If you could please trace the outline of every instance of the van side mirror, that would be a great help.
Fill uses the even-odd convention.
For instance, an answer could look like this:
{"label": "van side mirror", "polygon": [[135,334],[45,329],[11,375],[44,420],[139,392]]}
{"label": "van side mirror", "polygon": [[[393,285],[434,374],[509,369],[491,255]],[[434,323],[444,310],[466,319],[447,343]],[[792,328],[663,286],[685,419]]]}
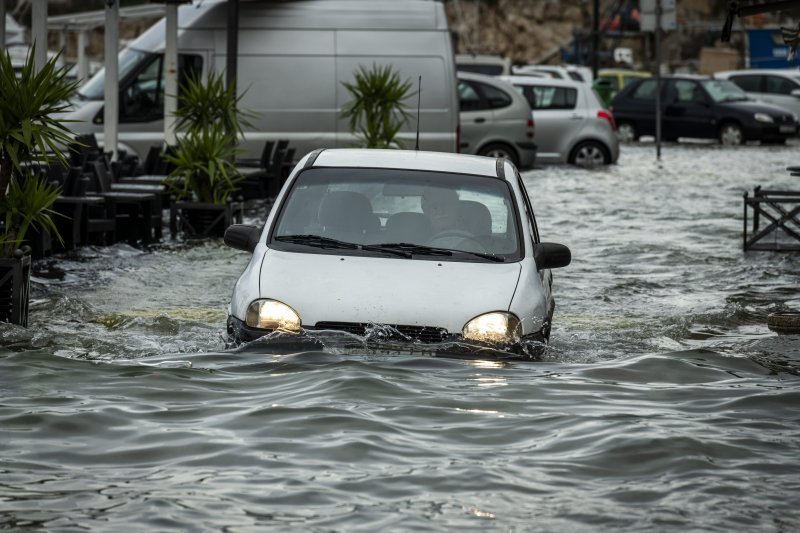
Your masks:
{"label": "van side mirror", "polygon": [[569,248],[565,245],[554,243],[534,243],[534,259],[538,270],[567,267],[571,261],[571,253]]}
{"label": "van side mirror", "polygon": [[791,96],[792,96],[796,98],[800,98],[800,89],[794,89],[790,92]]}
{"label": "van side mirror", "polygon": [[261,232],[259,228],[253,225],[235,224],[230,226],[225,230],[224,237],[224,241],[225,245],[238,250],[253,252],[257,245]]}

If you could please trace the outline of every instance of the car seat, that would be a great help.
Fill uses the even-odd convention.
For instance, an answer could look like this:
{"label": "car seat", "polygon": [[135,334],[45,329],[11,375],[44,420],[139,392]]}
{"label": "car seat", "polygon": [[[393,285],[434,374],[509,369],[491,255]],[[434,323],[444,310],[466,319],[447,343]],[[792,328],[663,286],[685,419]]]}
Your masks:
{"label": "car seat", "polygon": [[322,198],[318,214],[318,221],[322,228],[324,236],[344,241],[363,244],[376,235],[380,228],[380,221],[373,211],[369,200],[362,194],[349,191],[332,191]]}
{"label": "car seat", "polygon": [[432,230],[430,221],[423,213],[409,212],[399,212],[389,217],[386,222],[383,241],[387,243],[406,243],[423,244],[430,238]]}
{"label": "car seat", "polygon": [[460,200],[458,207],[458,218],[459,222],[458,227],[476,236],[481,236],[490,237],[492,234],[492,219],[489,209],[482,203],[476,201]]}

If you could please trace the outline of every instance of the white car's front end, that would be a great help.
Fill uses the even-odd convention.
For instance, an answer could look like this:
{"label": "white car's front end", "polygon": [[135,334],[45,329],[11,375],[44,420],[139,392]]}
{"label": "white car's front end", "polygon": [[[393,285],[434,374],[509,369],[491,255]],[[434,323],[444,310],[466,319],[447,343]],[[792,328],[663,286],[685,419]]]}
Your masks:
{"label": "white car's front end", "polygon": [[[443,174],[429,168],[411,168],[407,182],[397,163],[385,162],[386,168],[359,167],[340,169],[330,156],[298,182],[296,169],[277,201],[264,228],[233,226],[225,240],[233,247],[254,251],[250,263],[235,286],[229,310],[228,333],[234,343],[248,342],[276,330],[301,335],[307,331],[330,330],[361,334],[379,324],[396,333],[398,339],[427,343],[473,342],[480,346],[491,345],[513,350],[526,341],[547,341],[553,309],[549,275],[542,259],[550,245],[538,243],[538,236],[522,228],[532,229],[518,174],[507,180],[502,169],[514,170],[508,163],[490,161],[489,168],[502,176]],[[430,228],[424,225],[410,233],[413,223],[438,220],[429,200],[417,198],[444,181],[459,189],[455,206],[473,208],[483,201],[488,218],[483,230],[473,229],[473,220],[467,220],[463,228],[431,231],[417,242],[410,242]],[[370,217],[374,210],[381,222],[355,233],[337,233],[330,227],[338,221],[329,221],[331,208],[321,196],[367,202]],[[398,237],[392,223],[396,218],[406,223]],[[482,164],[485,172],[487,158],[460,156]],[[306,157],[297,167],[302,170],[311,167]],[[364,151],[351,151],[355,163]],[[307,196],[293,203],[291,194]],[[477,233],[468,236],[466,227]]]}

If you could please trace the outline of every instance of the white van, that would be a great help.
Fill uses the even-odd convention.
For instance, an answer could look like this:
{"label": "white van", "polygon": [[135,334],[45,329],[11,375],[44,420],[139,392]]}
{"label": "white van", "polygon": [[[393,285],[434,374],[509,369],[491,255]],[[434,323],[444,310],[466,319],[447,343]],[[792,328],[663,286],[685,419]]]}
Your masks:
{"label": "white van", "polygon": [[[351,82],[359,66],[392,65],[403,79],[412,80],[412,93],[416,93],[418,76],[422,76],[420,124],[420,149],[449,152],[457,152],[458,104],[452,46],[443,4],[432,0],[303,0],[275,3],[241,1],[240,5],[237,90],[245,93],[241,106],[257,114],[251,129],[245,133],[243,157],[258,157],[266,140],[288,139],[299,155],[320,147],[351,147],[357,142],[339,111],[351,98],[342,82]],[[165,22],[161,20],[127,47],[119,55],[120,91],[119,148],[143,157],[151,145],[163,144],[163,53],[165,46]],[[179,84],[191,72],[225,71],[227,1],[207,0],[197,5],[184,5],[179,8]],[[99,72],[80,89],[75,109],[67,118],[84,121],[70,126],[75,133],[95,133],[102,143],[103,121],[104,70]],[[412,118],[399,136],[408,148],[414,147],[416,119]],[[407,101],[408,110],[416,116],[417,98],[412,95]]]}

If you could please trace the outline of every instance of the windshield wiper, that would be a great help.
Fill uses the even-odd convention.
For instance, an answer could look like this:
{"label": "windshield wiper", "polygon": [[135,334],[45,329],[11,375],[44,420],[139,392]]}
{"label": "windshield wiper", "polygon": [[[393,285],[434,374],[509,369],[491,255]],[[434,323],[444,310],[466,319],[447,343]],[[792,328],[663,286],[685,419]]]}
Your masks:
{"label": "windshield wiper", "polygon": [[418,255],[432,255],[451,256],[455,253],[460,253],[472,255],[496,262],[504,262],[505,258],[491,253],[477,252],[455,249],[440,248],[414,244],[410,243],[383,243],[375,246],[386,248],[390,248],[403,250]]}
{"label": "windshield wiper", "polygon": [[454,253],[451,250],[410,243],[399,242],[401,243],[383,243],[369,246],[387,249],[402,251],[409,254],[426,255],[450,256]]}
{"label": "windshield wiper", "polygon": [[281,242],[286,242],[296,244],[312,246],[322,248],[347,249],[357,249],[360,247],[356,244],[312,234],[299,234],[297,235],[277,236],[274,240]]}

